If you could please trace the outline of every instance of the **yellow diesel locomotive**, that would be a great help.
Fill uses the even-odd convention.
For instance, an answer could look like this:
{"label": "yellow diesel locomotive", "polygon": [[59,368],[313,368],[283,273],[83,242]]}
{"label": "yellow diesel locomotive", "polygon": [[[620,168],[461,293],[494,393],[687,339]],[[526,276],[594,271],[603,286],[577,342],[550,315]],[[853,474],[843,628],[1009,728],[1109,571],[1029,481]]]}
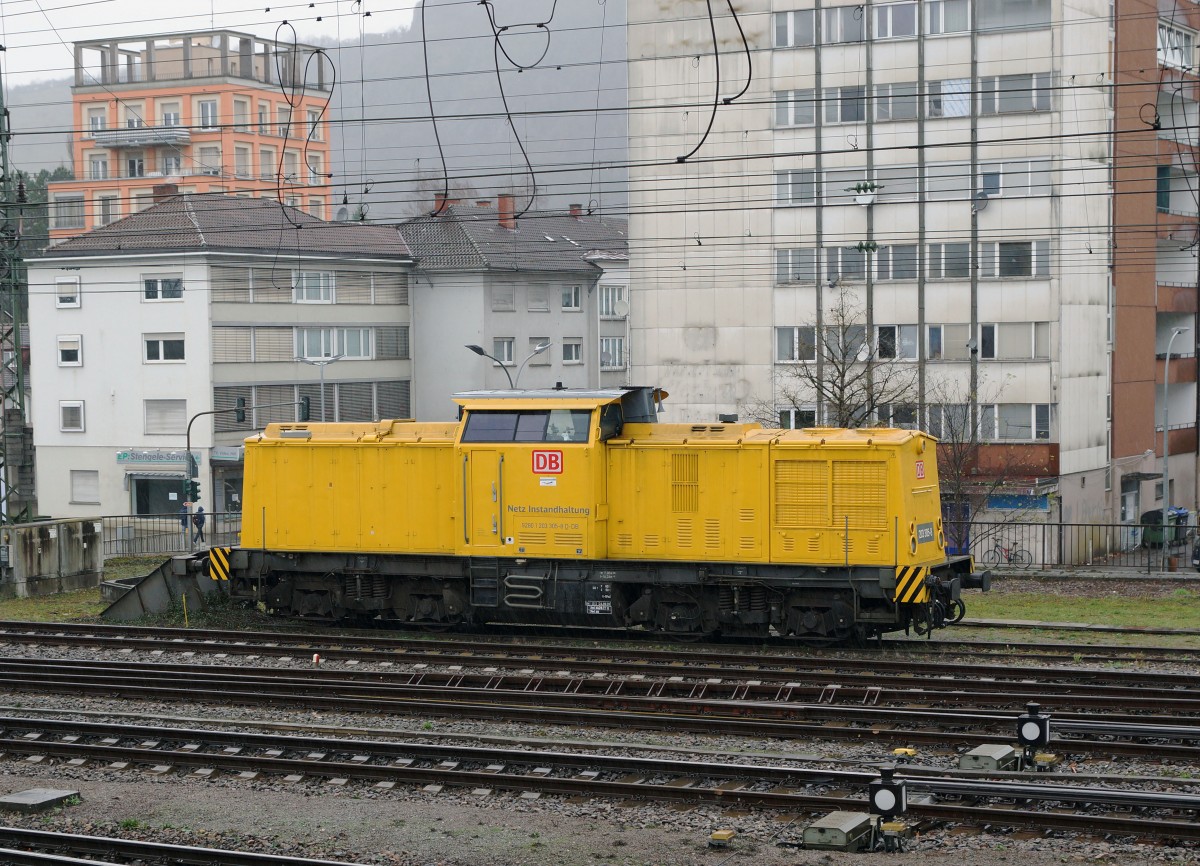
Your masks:
{"label": "yellow diesel locomotive", "polygon": [[325,619],[377,618],[441,629],[480,623],[526,623],[640,628],[681,636],[786,636],[823,643],[911,628],[923,632],[962,617],[961,588],[986,584],[987,575],[974,575],[969,557],[946,557],[933,438],[915,430],[765,429],[754,423],[657,424],[663,392],[641,387],[606,390],[483,391],[458,394],[459,422],[414,422],[273,424],[246,441],[242,545],[216,552],[228,569],[230,593],[284,614]]}

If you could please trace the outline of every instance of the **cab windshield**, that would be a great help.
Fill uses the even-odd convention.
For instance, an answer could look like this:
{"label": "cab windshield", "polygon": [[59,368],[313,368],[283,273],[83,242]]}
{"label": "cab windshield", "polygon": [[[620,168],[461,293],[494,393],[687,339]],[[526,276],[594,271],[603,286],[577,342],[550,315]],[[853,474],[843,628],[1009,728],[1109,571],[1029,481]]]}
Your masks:
{"label": "cab windshield", "polygon": [[461,442],[559,442],[586,443],[588,438],[591,409],[550,409],[546,410],[469,410]]}

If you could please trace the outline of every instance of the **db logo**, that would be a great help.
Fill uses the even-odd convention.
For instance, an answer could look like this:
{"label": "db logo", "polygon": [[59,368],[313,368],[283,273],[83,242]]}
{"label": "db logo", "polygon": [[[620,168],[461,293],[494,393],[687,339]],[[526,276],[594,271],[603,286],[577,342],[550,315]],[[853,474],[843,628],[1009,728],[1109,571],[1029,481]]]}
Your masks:
{"label": "db logo", "polygon": [[534,474],[542,475],[559,474],[563,473],[563,452],[556,450],[534,450],[532,454],[532,470]]}
{"label": "db logo", "polygon": [[917,460],[915,464],[916,474],[916,479],[925,479],[925,468],[923,460]]}

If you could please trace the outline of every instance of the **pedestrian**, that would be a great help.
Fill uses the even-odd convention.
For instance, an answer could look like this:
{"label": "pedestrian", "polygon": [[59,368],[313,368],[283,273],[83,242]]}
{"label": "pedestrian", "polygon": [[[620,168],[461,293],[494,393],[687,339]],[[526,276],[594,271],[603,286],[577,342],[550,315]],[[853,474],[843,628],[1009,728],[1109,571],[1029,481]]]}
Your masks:
{"label": "pedestrian", "polygon": [[203,543],[205,540],[204,536],[205,518],[206,520],[203,506],[199,506],[197,511],[192,517],[192,522],[195,532],[192,539],[193,543]]}

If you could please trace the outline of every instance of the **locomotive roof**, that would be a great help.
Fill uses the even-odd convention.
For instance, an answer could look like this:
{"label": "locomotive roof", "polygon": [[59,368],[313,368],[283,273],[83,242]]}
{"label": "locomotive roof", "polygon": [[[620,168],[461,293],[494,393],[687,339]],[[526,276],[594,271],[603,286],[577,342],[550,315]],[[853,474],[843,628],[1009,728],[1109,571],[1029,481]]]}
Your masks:
{"label": "locomotive roof", "polygon": [[529,390],[484,390],[461,392],[451,395],[454,401],[461,404],[478,400],[583,400],[596,403],[597,405],[619,400],[627,393],[624,389],[531,389]]}

